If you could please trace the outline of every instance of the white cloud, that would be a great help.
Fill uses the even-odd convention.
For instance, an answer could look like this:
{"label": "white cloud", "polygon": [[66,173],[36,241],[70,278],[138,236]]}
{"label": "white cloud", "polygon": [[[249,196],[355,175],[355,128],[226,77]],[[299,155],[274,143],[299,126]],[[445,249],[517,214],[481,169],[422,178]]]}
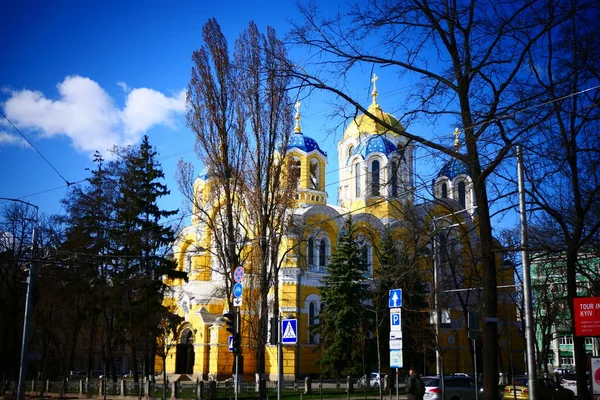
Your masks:
{"label": "white cloud", "polygon": [[0,130],[0,146],[13,146],[26,147],[30,147],[26,140],[20,136],[14,135],[4,131]]}
{"label": "white cloud", "polygon": [[[127,96],[125,107],[121,110],[106,91],[97,83],[89,78],[78,76],[69,76],[57,85],[59,96],[58,100],[51,100],[38,91],[27,90],[11,91],[10,96],[4,104],[4,113],[18,128],[39,132],[46,137],[68,136],[77,150],[91,154],[98,149],[103,153],[114,145],[125,146],[137,143],[147,130],[157,125],[172,126],[176,115],[185,112],[185,94],[184,90],[170,98],[152,89],[142,88],[133,89]],[[128,87],[123,83],[120,87]],[[8,143],[0,141],[0,145]]]}

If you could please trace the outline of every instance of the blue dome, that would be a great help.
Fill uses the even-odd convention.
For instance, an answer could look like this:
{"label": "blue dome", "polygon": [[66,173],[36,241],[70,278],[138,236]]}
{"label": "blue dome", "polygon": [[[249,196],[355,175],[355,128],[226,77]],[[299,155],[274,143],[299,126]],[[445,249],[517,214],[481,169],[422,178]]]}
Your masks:
{"label": "blue dome", "polygon": [[397,151],[397,147],[388,139],[381,135],[372,135],[366,139],[361,141],[356,148],[352,150],[351,157],[355,155],[361,155],[365,160],[368,155],[374,152],[379,152],[384,154],[387,156],[396,151]]}
{"label": "blue dome", "polygon": [[305,153],[309,153],[313,151],[313,150],[317,150],[326,157],[327,153],[320,149],[320,148],[316,141],[313,139],[300,133],[294,133],[290,138],[287,147],[288,151],[296,148],[305,152]]}
{"label": "blue dome", "polygon": [[451,180],[458,176],[462,174],[466,175],[470,175],[468,167],[463,161],[457,159],[453,159],[446,163],[441,169],[438,175],[438,178],[444,176]]}

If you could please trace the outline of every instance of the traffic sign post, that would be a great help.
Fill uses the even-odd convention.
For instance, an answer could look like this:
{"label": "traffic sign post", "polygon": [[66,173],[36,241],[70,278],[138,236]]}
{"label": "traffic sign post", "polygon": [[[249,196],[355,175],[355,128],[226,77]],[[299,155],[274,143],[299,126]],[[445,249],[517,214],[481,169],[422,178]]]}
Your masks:
{"label": "traffic sign post", "polygon": [[238,266],[234,271],[233,275],[235,282],[239,283],[243,280],[245,273],[244,269],[242,266]]}
{"label": "traffic sign post", "polygon": [[282,329],[281,344],[297,344],[297,319],[287,319],[282,321]]}
{"label": "traffic sign post", "polygon": [[402,290],[400,289],[391,289],[389,293],[389,308],[395,308],[402,307]]}
{"label": "traffic sign post", "polygon": [[392,308],[394,309],[390,309],[390,331],[393,332],[400,332],[402,331],[401,326],[401,309],[399,308]]}

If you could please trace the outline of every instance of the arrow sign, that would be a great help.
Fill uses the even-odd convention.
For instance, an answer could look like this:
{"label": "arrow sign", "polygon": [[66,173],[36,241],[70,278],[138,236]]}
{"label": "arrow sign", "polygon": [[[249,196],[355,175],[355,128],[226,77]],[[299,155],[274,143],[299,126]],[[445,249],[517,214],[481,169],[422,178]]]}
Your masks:
{"label": "arrow sign", "polygon": [[242,297],[234,297],[233,302],[233,306],[238,307],[240,307],[242,304]]}
{"label": "arrow sign", "polygon": [[243,285],[239,282],[234,285],[233,290],[234,297],[241,297],[243,292]]}
{"label": "arrow sign", "polygon": [[400,289],[391,289],[389,293],[389,308],[393,308],[402,307],[402,290]]}
{"label": "arrow sign", "polygon": [[228,339],[228,350],[231,351],[233,350],[233,337],[231,334]]}

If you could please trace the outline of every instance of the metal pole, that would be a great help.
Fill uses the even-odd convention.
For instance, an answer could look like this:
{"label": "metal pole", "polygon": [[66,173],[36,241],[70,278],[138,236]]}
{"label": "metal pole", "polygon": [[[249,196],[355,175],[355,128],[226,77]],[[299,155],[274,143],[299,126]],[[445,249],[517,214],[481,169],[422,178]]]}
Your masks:
{"label": "metal pole", "polygon": [[441,313],[439,308],[438,293],[438,264],[437,257],[438,259],[437,238],[437,234],[435,224],[434,225],[433,254],[433,263],[434,269],[433,273],[434,285],[434,301],[435,321],[436,347],[436,373],[441,376],[443,375],[442,370],[442,366],[440,350],[440,325]]}
{"label": "metal pole", "polygon": [[281,400],[282,383],[283,375],[283,367],[282,338],[282,320],[281,315],[278,315],[278,337],[277,350],[278,370],[277,393],[277,400]]}
{"label": "metal pole", "polygon": [[28,346],[29,338],[29,331],[31,311],[33,299],[35,268],[34,255],[36,246],[38,218],[38,207],[35,205],[23,200],[10,198],[0,197],[0,200],[3,200],[19,202],[35,208],[35,220],[32,235],[31,254],[31,258],[27,282],[27,290],[24,317],[23,328],[22,345],[20,359],[20,368],[18,385],[17,390],[17,400],[23,400],[25,396],[25,385],[27,373]]}
{"label": "metal pole", "polygon": [[524,177],[522,151],[521,146],[517,145],[516,150],[517,154],[518,184],[520,212],[521,239],[522,251],[521,251],[523,271],[523,287],[525,315],[526,345],[528,376],[529,399],[536,400],[536,392],[535,388],[536,374],[535,354],[534,345],[534,326],[532,308],[532,303],[531,282],[529,258],[527,249],[528,245],[524,182]]}
{"label": "metal pole", "polygon": [[[236,353],[234,358],[235,362],[235,383],[234,396],[235,400],[238,400],[238,394],[239,388],[238,390],[239,380],[239,365],[241,349],[241,343],[240,344],[239,352]],[[234,333],[240,335],[240,307],[238,307],[236,314],[236,329]],[[241,342],[241,336],[239,341]]]}

